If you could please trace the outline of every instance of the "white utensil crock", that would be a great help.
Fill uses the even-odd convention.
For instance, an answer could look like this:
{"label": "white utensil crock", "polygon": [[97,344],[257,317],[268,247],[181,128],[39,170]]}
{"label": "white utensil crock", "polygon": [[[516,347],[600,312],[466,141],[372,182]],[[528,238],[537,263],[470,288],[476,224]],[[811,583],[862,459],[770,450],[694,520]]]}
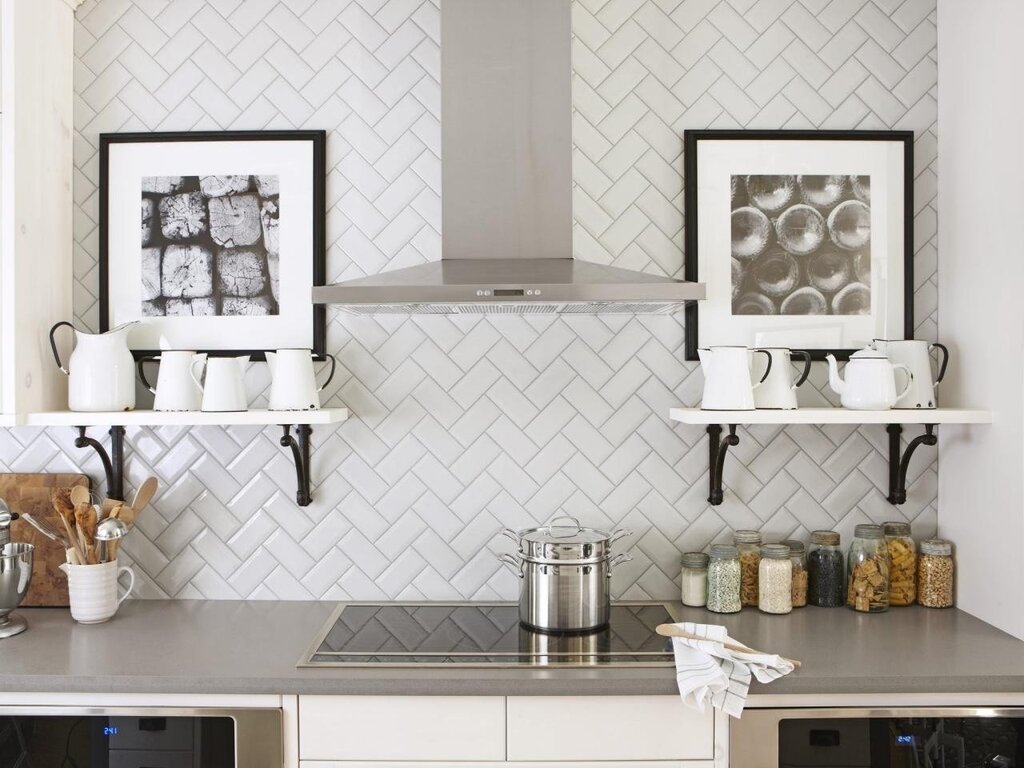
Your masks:
{"label": "white utensil crock", "polygon": [[[798,405],[796,390],[807,378],[811,369],[811,357],[809,352],[778,347],[763,347],[754,351],[767,351],[771,356],[771,367],[769,371],[762,370],[768,366],[767,361],[762,365],[759,357],[755,359],[753,366],[754,384],[763,379],[763,386],[753,386],[753,393],[755,408],[788,410],[797,409]],[[793,356],[802,358],[805,367],[795,382],[791,370],[791,364]]]}
{"label": "white utensil crock", "polygon": [[[135,363],[128,346],[127,337],[132,323],[128,323],[101,334],[92,334],[75,329],[72,324],[65,321],[54,324],[49,333],[50,344],[58,368],[69,377],[68,394],[68,406],[71,411],[82,412],[129,411],[135,407],[136,399],[134,375]],[[71,328],[75,335],[75,344],[66,366],[62,363],[56,344],[55,332],[63,326]]]}
{"label": "white utensil crock", "polygon": [[234,412],[245,411],[249,408],[244,382],[244,373],[249,361],[248,355],[240,357],[210,357],[205,362],[205,382],[201,382],[197,367],[201,360],[194,358],[190,365],[190,374],[194,384],[202,394],[201,410],[205,412]]}
{"label": "white utensil crock", "polygon": [[[206,360],[206,354],[191,351],[165,350],[158,356],[145,357],[140,359],[137,364],[139,379],[154,396],[154,411],[176,412],[199,411],[202,403],[202,394],[196,387],[191,374],[192,363],[197,359]],[[145,374],[144,365],[148,362],[159,362],[158,382],[155,388],[148,381]]]}
{"label": "white utensil crock", "polygon": [[332,381],[336,366],[336,360],[331,354],[326,355],[331,361],[330,373],[323,385],[317,387],[313,363],[313,352],[308,349],[282,349],[275,352],[267,352],[266,357],[272,379],[269,406],[269,410],[315,410],[321,407],[319,393]]}
{"label": "white utensil crock", "polygon": [[[131,594],[135,579],[133,571],[128,566],[118,567],[116,561],[92,565],[73,565],[65,563],[59,566],[67,575],[68,579],[70,611],[73,619],[81,624],[95,624],[105,622],[115,615],[121,603]],[[124,594],[118,598],[118,579],[121,573],[129,574],[129,584]]]}
{"label": "white utensil crock", "polygon": [[[893,364],[905,366],[912,375],[910,386],[903,395],[898,398],[894,408],[899,409],[933,409],[937,407],[937,385],[943,379],[949,360],[949,351],[944,345],[937,343],[933,344],[923,340],[888,340],[876,339],[871,343],[873,348],[886,355]],[[938,349],[943,353],[937,376],[933,376],[931,353],[932,349]]]}

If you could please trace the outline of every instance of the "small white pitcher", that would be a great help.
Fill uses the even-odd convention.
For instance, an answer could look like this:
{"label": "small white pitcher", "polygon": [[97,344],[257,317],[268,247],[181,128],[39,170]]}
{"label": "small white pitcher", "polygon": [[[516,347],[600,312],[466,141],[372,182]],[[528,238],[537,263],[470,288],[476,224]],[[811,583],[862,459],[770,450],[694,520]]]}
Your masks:
{"label": "small white pitcher", "polygon": [[333,355],[325,355],[331,362],[330,373],[322,385],[317,386],[313,364],[313,352],[309,349],[281,349],[274,352],[266,352],[266,359],[271,372],[272,380],[269,402],[269,410],[318,410],[321,406],[319,394],[332,380],[336,369],[336,361]]}
{"label": "small white pitcher", "polygon": [[244,374],[249,362],[249,355],[239,357],[212,357],[206,360],[205,381],[201,383],[196,364],[202,360],[193,359],[190,365],[190,373],[195,385],[202,394],[202,412],[243,412],[248,410],[248,400],[245,388]]}
{"label": "small white pitcher", "polygon": [[[96,624],[105,622],[114,616],[122,602],[131,594],[135,579],[133,571],[128,566],[118,567],[116,561],[91,565],[73,565],[65,563],[58,566],[67,574],[68,580],[70,609],[73,620],[83,624]],[[124,594],[118,598],[118,579],[121,573],[127,573],[130,579],[128,587]]]}
{"label": "small white pitcher", "polygon": [[[137,364],[137,369],[140,380],[154,396],[154,411],[175,412],[198,411],[201,406],[201,394],[197,389],[191,376],[191,365],[197,359],[206,360],[206,354],[179,350],[164,350],[157,356],[142,357]],[[160,362],[157,383],[155,389],[149,382],[145,374],[144,365],[148,362]]]}

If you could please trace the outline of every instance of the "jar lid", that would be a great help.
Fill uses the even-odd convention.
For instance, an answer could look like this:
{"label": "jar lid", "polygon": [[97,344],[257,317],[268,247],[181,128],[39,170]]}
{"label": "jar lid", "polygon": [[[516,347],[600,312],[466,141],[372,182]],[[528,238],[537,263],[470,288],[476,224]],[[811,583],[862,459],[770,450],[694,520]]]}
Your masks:
{"label": "jar lid", "polygon": [[880,539],[883,535],[883,531],[881,526],[874,524],[857,524],[855,528],[854,534],[856,538],[867,539]]}
{"label": "jar lid", "polygon": [[762,537],[760,532],[753,530],[742,529],[734,531],[733,539],[734,543],[755,544],[760,544],[762,540]]}
{"label": "jar lid", "polygon": [[771,559],[789,559],[790,555],[790,547],[784,544],[766,544],[761,549],[761,554],[762,558]]}
{"label": "jar lid", "polygon": [[910,523],[901,521],[883,522],[883,531],[886,536],[911,536],[911,528]]}
{"label": "jar lid", "polygon": [[739,557],[738,549],[735,546],[727,544],[716,544],[711,546],[710,551],[710,557],[716,559],[734,559]]}
{"label": "jar lid", "polygon": [[811,542],[818,545],[835,546],[840,544],[840,533],[828,530],[817,530],[812,532],[811,537]]}
{"label": "jar lid", "polygon": [[707,567],[709,560],[709,556],[702,552],[687,552],[682,555],[681,562],[682,566],[688,568],[702,569]]}
{"label": "jar lid", "polygon": [[952,543],[944,539],[935,538],[922,541],[920,547],[921,553],[926,555],[947,556],[952,555]]}
{"label": "jar lid", "polygon": [[804,542],[797,540],[792,539],[780,541],[780,544],[787,546],[789,549],[791,554],[803,554],[805,551],[805,546]]}

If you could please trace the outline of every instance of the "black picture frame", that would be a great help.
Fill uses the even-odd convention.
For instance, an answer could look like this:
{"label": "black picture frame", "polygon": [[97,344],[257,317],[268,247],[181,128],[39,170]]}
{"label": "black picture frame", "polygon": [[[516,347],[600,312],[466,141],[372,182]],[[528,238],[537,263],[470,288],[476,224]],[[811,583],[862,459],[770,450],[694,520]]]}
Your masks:
{"label": "black picture frame", "polygon": [[[811,142],[834,141],[874,141],[897,142],[903,144],[903,182],[904,208],[903,214],[904,276],[903,306],[904,310],[903,331],[905,339],[913,339],[914,329],[913,303],[914,217],[913,189],[914,171],[914,131],[854,130],[725,130],[704,129],[684,131],[684,278],[688,281],[699,281],[698,256],[698,212],[699,202],[698,155],[700,142],[708,140],[719,141],[806,141]],[[700,302],[690,302],[684,309],[685,337],[685,360],[697,361]],[[810,349],[812,360],[823,360],[830,353],[840,360],[848,360],[854,349]]]}
{"label": "black picture frame", "polygon": [[[110,329],[109,238],[109,214],[110,150],[112,145],[134,143],[308,141],[312,148],[312,221],[312,287],[326,284],[326,130],[256,130],[252,131],[200,131],[178,132],[106,133],[99,135],[100,166],[99,173],[99,328],[102,333]],[[312,349],[316,361],[326,360],[326,306],[313,304],[310,297],[313,330]],[[248,349],[214,350],[198,349],[210,356],[249,356],[252,361],[266,361],[265,353],[270,349]],[[159,349],[131,350],[136,360],[161,354]]]}

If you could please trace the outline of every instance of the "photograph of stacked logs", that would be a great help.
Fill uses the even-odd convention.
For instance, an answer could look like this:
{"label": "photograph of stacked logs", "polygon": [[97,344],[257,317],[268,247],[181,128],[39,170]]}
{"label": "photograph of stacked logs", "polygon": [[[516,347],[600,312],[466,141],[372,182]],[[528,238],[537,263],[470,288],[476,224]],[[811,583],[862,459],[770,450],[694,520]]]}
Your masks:
{"label": "photograph of stacked logs", "polygon": [[277,176],[232,175],[224,176],[170,176],[141,178],[141,253],[142,311],[144,316],[197,316],[276,315],[279,311],[279,181]]}

